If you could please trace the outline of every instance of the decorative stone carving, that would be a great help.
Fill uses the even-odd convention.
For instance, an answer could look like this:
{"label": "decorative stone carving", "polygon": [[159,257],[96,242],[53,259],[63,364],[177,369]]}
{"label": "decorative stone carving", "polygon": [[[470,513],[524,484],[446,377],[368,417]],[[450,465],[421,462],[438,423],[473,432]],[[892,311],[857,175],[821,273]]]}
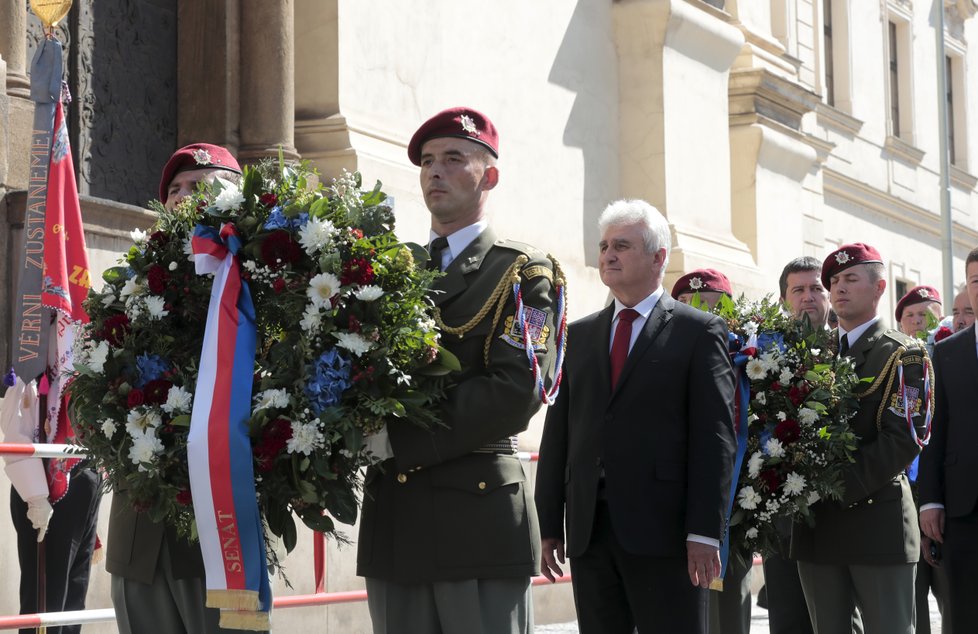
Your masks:
{"label": "decorative stone carving", "polygon": [[947,14],[956,14],[956,17],[963,21],[967,20],[974,16],[978,10],[978,3],[974,0],[944,0],[944,6]]}

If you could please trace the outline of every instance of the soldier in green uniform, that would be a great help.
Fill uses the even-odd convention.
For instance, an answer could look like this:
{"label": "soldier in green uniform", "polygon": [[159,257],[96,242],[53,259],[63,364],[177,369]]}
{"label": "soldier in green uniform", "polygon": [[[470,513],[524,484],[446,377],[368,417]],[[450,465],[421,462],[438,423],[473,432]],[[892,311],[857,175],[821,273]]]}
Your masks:
{"label": "soldier in green uniform", "polygon": [[[358,549],[358,574],[366,578],[369,608],[376,634],[496,634],[533,632],[529,579],[539,571],[540,545],[538,525],[525,468],[516,456],[517,438],[538,408],[555,359],[556,264],[529,245],[498,239],[486,221],[487,197],[498,181],[498,132],[486,116],[469,108],[453,108],[433,116],[416,131],[407,149],[410,160],[421,167],[420,178],[424,198],[431,215],[431,263],[446,273],[434,285],[443,345],[458,357],[462,367],[439,410],[444,426],[427,431],[407,423],[388,426],[367,443],[378,457],[387,459],[366,474]],[[521,321],[514,297],[514,283],[518,283],[523,304]],[[533,355],[527,355],[522,323],[526,328]],[[535,375],[529,356],[539,364],[539,376]]]}
{"label": "soldier in green uniform", "polygon": [[838,338],[840,355],[851,357],[858,375],[867,380],[858,387],[859,411],[850,423],[859,440],[853,463],[841,467],[845,488],[842,501],[826,500],[813,504],[814,528],[798,522],[793,528],[791,554],[798,562],[798,570],[816,634],[837,634],[851,631],[853,606],[860,609],[866,634],[912,634],[914,622],[914,575],[920,552],[920,537],[912,495],[905,471],[920,451],[918,433],[922,438],[930,413],[925,384],[931,366],[921,343],[879,323],[878,302],[885,289],[885,272],[879,252],[868,244],[856,243],[842,246],[827,257],[822,266],[822,283],[830,292],[832,305],[839,317],[839,328],[833,334]]}

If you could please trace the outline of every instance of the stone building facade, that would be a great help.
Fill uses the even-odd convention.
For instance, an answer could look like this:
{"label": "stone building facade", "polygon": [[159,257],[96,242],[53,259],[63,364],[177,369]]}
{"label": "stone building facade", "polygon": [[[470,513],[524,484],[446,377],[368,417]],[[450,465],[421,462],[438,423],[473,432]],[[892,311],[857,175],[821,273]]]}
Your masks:
{"label": "stone building facade", "polygon": [[[756,296],[774,292],[783,263],[799,254],[821,257],[843,242],[864,241],[877,245],[887,262],[890,286],[880,311],[889,316],[902,288],[925,282],[942,288],[938,104],[948,103],[954,283],[963,281],[963,256],[978,243],[978,25],[975,0],[494,0],[77,0],[58,36],[65,43],[68,80],[74,94],[70,125],[95,278],[126,246],[129,230],[153,222],[140,206],[153,196],[160,166],[175,147],[198,139],[229,146],[244,162],[279,153],[312,161],[328,177],[344,169],[362,171],[366,183],[378,179],[396,200],[400,231],[405,240],[426,241],[427,216],[405,145],[419,122],[443,107],[466,104],[490,114],[501,132],[501,182],[491,198],[493,221],[502,234],[537,245],[560,259],[569,277],[572,318],[600,309],[609,298],[597,275],[597,215],[611,199],[643,197],[664,211],[675,241],[666,284],[693,267],[710,266],[726,271],[737,291]],[[12,297],[23,210],[31,113],[27,90],[30,56],[41,30],[22,0],[0,0],[0,246],[0,297]],[[275,627],[340,633],[368,631],[364,605],[277,611]],[[363,587],[353,573],[353,548],[329,548],[327,588],[340,591]],[[542,589],[536,594],[538,622],[572,619],[569,587]],[[308,537],[287,564],[296,593],[312,592]],[[106,575],[97,571],[89,599],[93,607],[109,606]],[[16,570],[15,551],[10,539],[0,541],[0,569]],[[16,612],[15,594],[0,592],[0,614]],[[541,415],[522,441],[531,450],[540,439]],[[10,332],[10,301],[0,304],[0,332]],[[944,57],[940,64],[936,35],[941,10],[944,16]],[[948,91],[938,94],[938,68],[946,71]],[[7,337],[0,337],[0,356],[7,358]],[[0,535],[13,532],[0,521]]]}

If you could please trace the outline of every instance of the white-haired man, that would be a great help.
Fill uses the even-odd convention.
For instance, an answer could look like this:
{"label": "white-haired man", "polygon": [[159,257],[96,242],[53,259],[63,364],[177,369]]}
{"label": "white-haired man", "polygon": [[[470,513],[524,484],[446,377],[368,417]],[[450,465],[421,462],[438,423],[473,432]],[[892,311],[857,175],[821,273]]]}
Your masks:
{"label": "white-haired man", "polygon": [[608,307],[572,324],[562,390],[546,421],[536,486],[536,500],[541,526],[544,574],[553,581],[566,554],[570,557],[575,598],[581,632],[624,633],[662,631],[705,632],[707,627],[707,588],[720,569],[718,546],[727,506],[735,449],[732,415],[734,378],[727,352],[727,329],[720,318],[677,302],[661,287],[670,249],[669,226],[661,214],[645,201],[629,200],[611,203],[600,216],[599,273],[616,298]]}

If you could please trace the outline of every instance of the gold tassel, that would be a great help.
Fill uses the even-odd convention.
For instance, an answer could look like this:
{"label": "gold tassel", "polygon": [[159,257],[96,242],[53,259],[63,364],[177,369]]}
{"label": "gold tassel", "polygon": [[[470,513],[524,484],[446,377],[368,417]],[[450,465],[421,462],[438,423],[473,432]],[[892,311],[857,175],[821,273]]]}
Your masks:
{"label": "gold tassel", "polygon": [[722,592],[723,590],[723,579],[720,577],[715,577],[711,582],[709,588],[710,590]]}
{"label": "gold tassel", "polygon": [[265,631],[270,630],[270,617],[268,612],[222,610],[220,616],[220,620],[219,624],[221,628],[255,631]]}
{"label": "gold tassel", "polygon": [[256,611],[259,606],[259,600],[257,591],[243,590],[208,590],[206,597],[206,606],[210,608],[219,608],[225,610]]}

